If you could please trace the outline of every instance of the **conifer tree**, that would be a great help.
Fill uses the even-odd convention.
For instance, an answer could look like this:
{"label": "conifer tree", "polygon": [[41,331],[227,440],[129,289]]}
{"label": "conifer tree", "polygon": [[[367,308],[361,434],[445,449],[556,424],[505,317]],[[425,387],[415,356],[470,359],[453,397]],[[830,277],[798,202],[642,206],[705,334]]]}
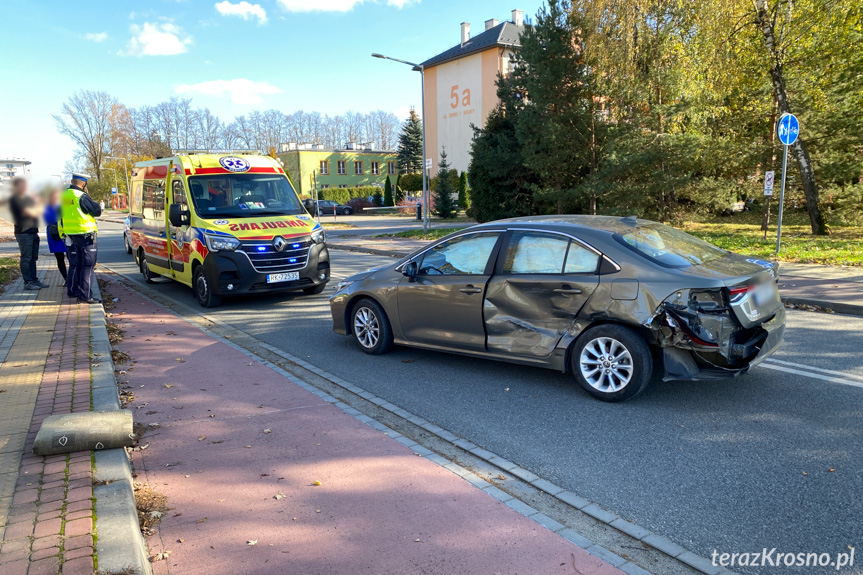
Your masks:
{"label": "conifer tree", "polygon": [[423,160],[422,155],[423,140],[422,139],[422,123],[414,110],[411,110],[409,117],[405,123],[399,138],[397,153],[397,157],[398,167],[401,174],[408,174],[421,173]]}

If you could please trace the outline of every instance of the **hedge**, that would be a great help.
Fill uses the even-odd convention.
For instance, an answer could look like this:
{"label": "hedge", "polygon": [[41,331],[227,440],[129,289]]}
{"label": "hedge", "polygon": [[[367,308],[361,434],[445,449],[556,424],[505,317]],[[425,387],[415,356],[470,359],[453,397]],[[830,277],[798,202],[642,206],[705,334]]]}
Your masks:
{"label": "hedge", "polygon": [[364,198],[372,197],[376,192],[380,193],[382,188],[374,186],[362,186],[360,187],[338,188],[328,188],[319,191],[319,200],[326,200],[335,201],[341,204],[347,204],[353,198],[361,197]]}

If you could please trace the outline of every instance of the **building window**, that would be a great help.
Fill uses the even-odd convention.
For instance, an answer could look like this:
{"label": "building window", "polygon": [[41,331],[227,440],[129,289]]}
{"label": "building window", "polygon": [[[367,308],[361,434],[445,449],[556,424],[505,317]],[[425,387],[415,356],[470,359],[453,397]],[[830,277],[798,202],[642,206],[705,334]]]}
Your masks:
{"label": "building window", "polygon": [[355,171],[355,175],[363,175],[364,173],[364,169],[363,162],[361,161],[355,161],[354,163]]}
{"label": "building window", "polygon": [[329,174],[329,161],[327,160],[321,160],[320,163],[320,174],[325,175]]}
{"label": "building window", "polygon": [[389,160],[388,165],[388,174],[391,175],[395,175],[395,162]]}
{"label": "building window", "polygon": [[345,184],[341,184],[340,183],[339,188],[346,188],[349,187]]}
{"label": "building window", "polygon": [[380,171],[379,162],[375,161],[371,162],[371,173],[374,175],[379,175]]}
{"label": "building window", "polygon": [[7,163],[6,166],[6,168],[10,169],[14,168],[14,164]]}
{"label": "building window", "polygon": [[322,190],[330,188],[330,186],[329,184],[321,184],[320,187],[321,191]]}
{"label": "building window", "polygon": [[338,175],[346,175],[346,161],[337,161],[337,171]]}

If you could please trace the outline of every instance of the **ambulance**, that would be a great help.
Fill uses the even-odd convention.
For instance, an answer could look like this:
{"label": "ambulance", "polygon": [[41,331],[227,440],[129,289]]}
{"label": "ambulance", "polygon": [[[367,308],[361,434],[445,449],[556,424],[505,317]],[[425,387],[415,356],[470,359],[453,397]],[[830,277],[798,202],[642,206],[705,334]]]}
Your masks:
{"label": "ambulance", "polygon": [[330,262],[323,228],[309,215],[279,161],[263,154],[233,153],[190,153],[136,163],[132,173],[129,224],[130,244],[141,272],[148,283],[159,277],[169,278],[191,287],[198,302],[205,307],[219,306],[223,296],[250,295],[301,289],[307,295],[321,294],[330,278]]}

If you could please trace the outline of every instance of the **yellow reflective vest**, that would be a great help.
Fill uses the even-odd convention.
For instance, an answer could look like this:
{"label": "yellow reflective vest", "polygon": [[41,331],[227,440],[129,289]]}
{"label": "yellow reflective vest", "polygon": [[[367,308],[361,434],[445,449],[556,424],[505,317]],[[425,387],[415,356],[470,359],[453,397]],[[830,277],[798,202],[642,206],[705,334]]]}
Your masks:
{"label": "yellow reflective vest", "polygon": [[80,199],[85,193],[75,188],[69,188],[62,193],[61,202],[60,218],[58,224],[58,228],[61,236],[88,234],[97,232],[97,224],[94,217],[82,211],[80,204]]}

